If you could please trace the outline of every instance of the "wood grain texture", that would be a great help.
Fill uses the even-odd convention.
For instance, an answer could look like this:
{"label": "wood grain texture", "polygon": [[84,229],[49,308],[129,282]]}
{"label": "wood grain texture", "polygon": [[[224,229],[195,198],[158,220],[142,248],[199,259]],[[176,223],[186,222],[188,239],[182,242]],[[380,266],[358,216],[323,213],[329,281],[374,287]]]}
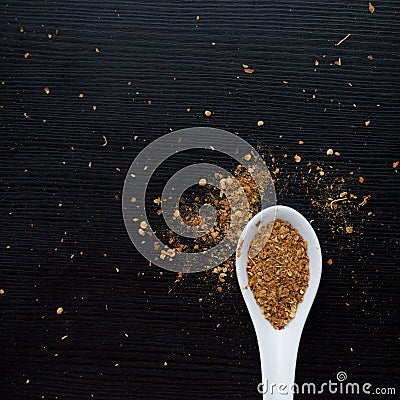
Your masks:
{"label": "wood grain texture", "polygon": [[[256,387],[260,379],[258,350],[251,322],[234,280],[218,295],[213,274],[191,274],[177,285],[175,274],[148,267],[130,241],[123,224],[120,199],[125,174],[136,155],[147,143],[172,130],[195,126],[212,126],[235,132],[254,145],[262,145],[281,168],[276,185],[279,203],[293,206],[313,221],[324,251],[324,269],[320,290],[302,336],[297,365],[296,382],[326,382],[343,369],[350,381],[400,389],[395,377],[400,375],[398,362],[399,224],[399,174],[391,165],[399,159],[399,5],[395,0],[374,2],[375,14],[368,12],[368,1],[170,1],[81,1],[19,1],[1,2],[1,142],[0,146],[2,227],[0,238],[0,287],[6,292],[0,296],[0,397],[5,400],[46,399],[260,399]],[[365,209],[346,216],[346,223],[356,227],[353,236],[330,231],[335,222],[310,203],[325,193],[323,187],[336,184],[339,177],[345,177],[348,190],[371,197]],[[172,169],[196,160],[196,155],[188,154],[172,159],[169,168],[161,169],[149,191],[149,199],[158,196]],[[324,164],[327,172],[322,184],[316,187],[308,174],[308,161],[314,166]],[[328,147],[340,152],[342,156],[329,158],[326,154]],[[252,75],[243,73],[243,63],[256,70]],[[292,160],[295,153],[303,158],[299,165]],[[334,45],[350,32],[351,36],[339,46]],[[55,315],[59,305],[65,309],[63,316]],[[203,116],[206,109],[213,111],[211,119]],[[259,119],[266,121],[263,128],[256,127]],[[362,185],[357,183],[358,175],[366,179]],[[333,64],[340,56],[342,66]],[[109,142],[103,147],[103,134]],[[325,265],[330,257],[334,265]]]}

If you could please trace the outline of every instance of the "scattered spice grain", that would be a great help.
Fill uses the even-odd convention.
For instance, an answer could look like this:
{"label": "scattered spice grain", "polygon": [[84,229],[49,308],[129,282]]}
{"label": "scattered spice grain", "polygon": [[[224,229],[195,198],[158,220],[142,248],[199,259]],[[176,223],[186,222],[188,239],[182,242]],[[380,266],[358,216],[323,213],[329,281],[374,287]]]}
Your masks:
{"label": "scattered spice grain", "polygon": [[251,154],[246,154],[244,157],[244,158],[246,161],[250,161],[252,157]]}
{"label": "scattered spice grain", "polygon": [[248,68],[244,68],[244,72],[248,74],[253,74],[254,73],[254,69]]}
{"label": "scattered spice grain", "polygon": [[294,157],[294,159],[296,163],[300,163],[301,161],[301,157],[300,156],[296,154]]}
{"label": "scattered spice grain", "polygon": [[140,222],[140,226],[142,229],[146,229],[148,226],[147,222],[146,221],[142,221]]}
{"label": "scattered spice grain", "polygon": [[334,44],[336,45],[334,46],[339,46],[341,44],[351,36],[350,32],[349,34],[348,34],[338,42]]}
{"label": "scattered spice grain", "polygon": [[372,15],[375,11],[375,8],[373,4],[370,2],[368,4],[369,11]]}

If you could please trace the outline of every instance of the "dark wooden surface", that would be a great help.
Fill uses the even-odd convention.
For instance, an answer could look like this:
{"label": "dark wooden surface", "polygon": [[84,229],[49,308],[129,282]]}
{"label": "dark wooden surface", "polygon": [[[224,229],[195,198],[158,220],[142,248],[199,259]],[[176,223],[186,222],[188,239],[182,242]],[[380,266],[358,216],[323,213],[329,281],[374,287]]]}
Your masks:
{"label": "dark wooden surface", "polygon": [[[368,12],[368,1],[168,1],[77,1],[1,1],[1,143],[1,216],[0,321],[0,399],[258,399],[256,386],[260,379],[258,352],[254,331],[234,278],[219,295],[215,275],[196,273],[175,284],[176,274],[152,267],[136,252],[124,228],[120,200],[124,176],[136,154],[152,140],[172,130],[194,126],[211,126],[227,129],[271,153],[281,169],[276,183],[279,203],[295,207],[313,221],[323,247],[324,269],[320,290],[304,330],[298,356],[296,381],[322,383],[344,370],[350,381],[400,389],[398,384],[399,326],[398,310],[399,274],[399,175],[391,164],[399,159],[399,5],[397,1],[374,1],[375,14]],[[345,188],[359,196],[372,195],[366,207],[347,215],[344,222],[311,205],[313,199],[324,196],[323,186],[336,183],[342,177],[346,178]],[[308,175],[308,161],[314,166],[323,163],[327,174],[320,186],[300,184]],[[150,195],[156,197],[169,170],[163,169]],[[355,228],[354,234],[336,232],[342,222]],[[190,154],[173,161],[177,167],[190,160]],[[242,63],[256,69],[252,76],[243,72]],[[340,152],[340,157],[327,157],[328,147]],[[302,155],[302,163],[292,161],[295,153]],[[350,32],[351,36],[339,46],[334,45]],[[211,119],[203,116],[206,109],[214,111]],[[64,307],[64,315],[55,315],[58,306]],[[266,121],[263,128],[256,127],[259,119]],[[342,66],[333,64],[340,56]]]}

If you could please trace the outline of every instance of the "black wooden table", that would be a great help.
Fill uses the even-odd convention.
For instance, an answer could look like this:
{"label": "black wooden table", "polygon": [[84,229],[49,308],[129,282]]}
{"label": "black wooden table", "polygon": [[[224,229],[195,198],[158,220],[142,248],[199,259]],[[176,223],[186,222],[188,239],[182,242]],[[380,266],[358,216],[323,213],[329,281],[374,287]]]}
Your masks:
{"label": "black wooden table", "polygon": [[[3,1],[1,7],[1,136],[0,153],[1,169],[0,370],[0,399],[260,399],[256,386],[260,380],[258,349],[255,335],[234,276],[227,280],[218,293],[218,277],[211,273],[191,274],[176,282],[177,274],[152,266],[136,251],[125,230],[121,210],[121,194],[125,175],[135,156],[151,141],[173,130],[196,126],[223,128],[262,148],[271,172],[275,171],[278,202],[297,208],[313,223],[322,244],[324,261],[321,286],[301,339],[295,381],[322,383],[345,371],[349,382],[370,382],[374,388],[398,388],[399,322],[398,314],[399,270],[399,168],[395,165],[399,158],[399,4],[395,0],[373,1],[374,13],[366,1],[170,1]],[[150,191],[150,198],[158,196],[170,170],[162,167]],[[170,161],[174,169],[207,156],[187,153]],[[357,196],[335,208],[330,201],[342,197]],[[326,155],[329,148],[341,155]],[[342,394],[321,397],[349,398]],[[310,394],[295,398],[316,398]]]}

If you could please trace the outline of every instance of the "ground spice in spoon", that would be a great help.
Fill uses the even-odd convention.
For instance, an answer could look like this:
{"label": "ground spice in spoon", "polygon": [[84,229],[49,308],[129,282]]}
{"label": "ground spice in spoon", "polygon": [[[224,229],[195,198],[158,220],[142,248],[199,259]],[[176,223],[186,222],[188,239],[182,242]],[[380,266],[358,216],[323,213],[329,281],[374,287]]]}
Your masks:
{"label": "ground spice in spoon", "polygon": [[[283,329],[295,316],[298,304],[303,301],[304,294],[308,286],[309,276],[309,259],[307,255],[307,243],[291,224],[278,218],[274,223],[270,225],[260,229],[252,243],[249,252],[256,247],[262,248],[255,256],[248,259],[247,270],[251,290],[265,317],[275,329]],[[266,240],[262,237],[264,228],[270,233],[268,240],[260,246],[260,241]]]}

